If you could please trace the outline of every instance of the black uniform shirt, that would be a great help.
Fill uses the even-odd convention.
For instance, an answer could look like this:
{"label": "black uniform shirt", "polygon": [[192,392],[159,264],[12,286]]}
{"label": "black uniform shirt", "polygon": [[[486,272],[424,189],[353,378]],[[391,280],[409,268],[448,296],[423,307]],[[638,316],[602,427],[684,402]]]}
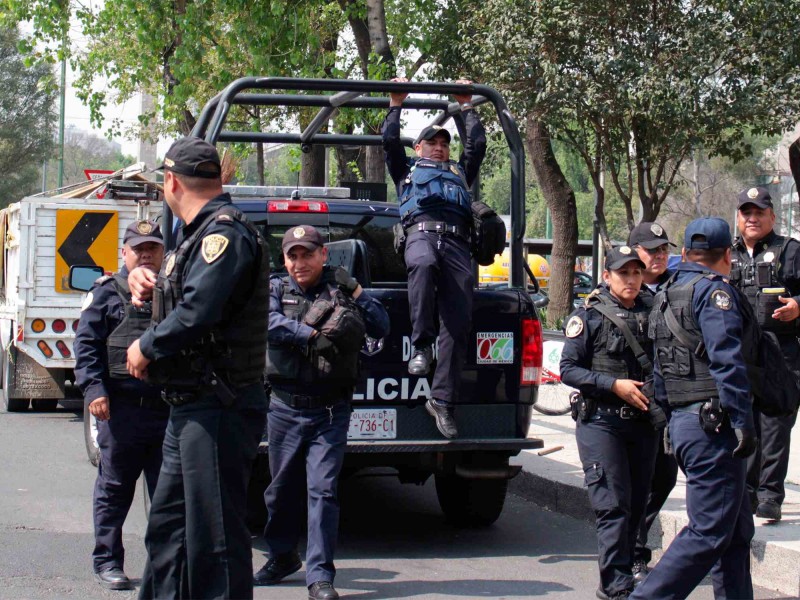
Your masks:
{"label": "black uniform shirt", "polygon": [[[140,339],[140,351],[151,360],[167,357],[193,345],[219,323],[223,323],[236,316],[247,302],[255,276],[255,269],[258,256],[258,242],[246,227],[235,220],[213,221],[206,229],[204,236],[188,251],[183,270],[183,298],[164,320],[146,331]],[[225,193],[212,199],[199,212],[191,223],[182,225],[177,240],[178,246],[189,236],[214,212],[223,207],[232,205],[229,194]],[[221,235],[228,241],[224,248],[210,263],[202,254],[202,240],[211,235]]]}
{"label": "black uniform shirt", "polygon": [[[604,318],[599,311],[582,306],[573,312],[567,322],[565,342],[562,351],[560,365],[561,378],[564,383],[578,389],[585,396],[620,402],[624,401],[610,390],[618,377],[609,374],[592,371],[595,342],[602,329]],[[621,306],[619,302],[610,292],[604,283],[597,287],[600,294]],[[626,309],[635,312],[644,312],[648,310],[642,298],[638,296],[632,309]],[[632,350],[626,344],[626,359],[630,365],[639,365]],[[575,318],[581,323],[580,328],[576,324]]]}
{"label": "black uniform shirt", "polygon": [[[273,276],[270,281],[269,342],[273,344],[290,345],[305,351],[314,329],[308,325],[289,318],[284,315],[281,300],[283,293],[283,285],[282,276]],[[362,293],[354,301],[361,310],[365,321],[367,335],[376,339],[384,337],[389,334],[389,319],[387,311],[380,302],[372,297],[362,287]],[[289,284],[293,290],[302,295],[311,302],[315,301],[327,284],[321,282],[304,293],[295,280],[290,277]]]}
{"label": "black uniform shirt", "polygon": [[[122,387],[132,395],[139,396],[157,395],[161,389],[131,377],[110,382],[107,347],[107,339],[123,320],[125,315],[125,306],[116,289],[113,279],[108,279],[101,284],[94,286],[87,297],[85,307],[81,313],[73,346],[75,357],[75,372],[76,382],[84,396],[85,403],[90,403],[98,398],[111,396],[110,386],[116,391]],[[123,277],[128,275],[127,269],[123,266],[119,272]]]}
{"label": "black uniform shirt", "polygon": [[[778,258],[779,266],[776,276],[795,300],[800,304],[800,242],[794,239],[790,239],[782,253]],[[739,254],[746,264],[751,263],[754,258],[771,246],[779,244],[776,242],[777,234],[772,230],[768,235],[754,245],[752,258],[741,237],[737,237],[733,245],[734,254]]]}

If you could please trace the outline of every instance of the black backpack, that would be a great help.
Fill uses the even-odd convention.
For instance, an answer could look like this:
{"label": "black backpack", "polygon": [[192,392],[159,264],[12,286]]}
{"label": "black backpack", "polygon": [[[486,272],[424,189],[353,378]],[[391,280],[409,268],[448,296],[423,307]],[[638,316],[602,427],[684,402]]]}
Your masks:
{"label": "black backpack", "polygon": [[505,248],[506,240],[506,229],[505,224],[492,208],[480,201],[474,201],[471,205],[474,227],[474,233],[472,237],[472,253],[477,263],[482,266],[493,265],[496,255],[501,254]]}

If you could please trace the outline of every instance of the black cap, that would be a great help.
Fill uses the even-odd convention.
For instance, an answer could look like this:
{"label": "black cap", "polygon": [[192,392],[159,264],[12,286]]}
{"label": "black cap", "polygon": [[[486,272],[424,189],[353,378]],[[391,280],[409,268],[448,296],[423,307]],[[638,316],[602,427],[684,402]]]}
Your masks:
{"label": "black cap", "polygon": [[422,140],[428,141],[440,134],[445,136],[448,143],[451,141],[451,136],[449,131],[445,128],[439,125],[431,125],[424,128],[419,135],[415,142],[415,145],[419,144]]}
{"label": "black cap", "polygon": [[132,223],[126,228],[123,240],[124,244],[128,244],[131,247],[135,247],[143,243],[152,242],[164,245],[163,238],[160,227],[156,222],[149,220],[139,220]]}
{"label": "black cap", "polygon": [[732,247],[732,240],[730,228],[726,221],[718,217],[708,217],[696,219],[688,224],[685,231],[684,244],[685,249],[711,249]]}
{"label": "black cap", "polygon": [[675,247],[674,243],[670,242],[664,229],[658,224],[654,222],[641,222],[633,228],[630,232],[628,240],[628,245],[632,247],[637,245],[647,249],[653,249],[663,245],[668,244]]}
{"label": "black cap", "polygon": [[605,269],[609,271],[620,269],[628,263],[633,261],[637,263],[644,269],[645,265],[636,252],[629,246],[626,245],[613,248],[606,254],[605,265]]}
{"label": "black cap", "polygon": [[773,208],[773,205],[771,197],[767,189],[759,186],[760,187],[754,187],[741,191],[738,196],[738,209],[747,204],[752,204],[762,209]]}
{"label": "black cap", "polygon": [[292,247],[299,245],[309,250],[313,250],[324,245],[324,241],[320,233],[313,226],[307,225],[301,225],[290,228],[286,231],[283,237],[282,244],[282,250],[285,255]]}
{"label": "black cap", "polygon": [[155,170],[165,169],[179,174],[210,179],[215,179],[221,177],[221,164],[218,152],[214,146],[197,137],[189,136],[180,139],[174,142],[167,152],[162,165]]}

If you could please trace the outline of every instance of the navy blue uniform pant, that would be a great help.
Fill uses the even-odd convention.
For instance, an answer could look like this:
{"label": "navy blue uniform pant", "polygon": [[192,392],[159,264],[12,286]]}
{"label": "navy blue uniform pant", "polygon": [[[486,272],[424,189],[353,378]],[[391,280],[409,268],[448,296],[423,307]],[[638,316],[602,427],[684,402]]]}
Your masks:
{"label": "navy blue uniform pant", "polygon": [[634,561],[640,560],[648,564],[652,557],[652,552],[647,546],[648,534],[660,511],[677,482],[678,465],[674,455],[666,455],[660,434],[652,481],[644,516],[641,520],[634,552]]}
{"label": "navy blue uniform pant", "polygon": [[266,414],[266,398],[262,383],[238,389],[233,405],[224,408],[214,394],[203,394],[196,401],[172,408],[163,446],[163,464],[152,502],[145,541],[148,554],[139,597],[144,598],[253,598],[251,537],[246,522],[246,493],[253,461],[263,434]]}
{"label": "navy blue uniform pant", "polygon": [[411,341],[414,346],[421,347],[432,344],[437,338],[435,317],[438,309],[439,327],[438,358],[431,389],[431,397],[445,403],[457,403],[462,369],[464,364],[471,326],[474,279],[468,242],[454,236],[419,231],[408,234],[404,255],[408,276],[408,294],[412,331]]}
{"label": "navy blue uniform pant", "polygon": [[100,462],[94,489],[93,500],[95,543],[93,554],[93,566],[96,573],[115,568],[124,569],[124,549],[122,541],[122,529],[134,497],[137,480],[143,472],[151,498],[157,482],[162,460],[162,445],[169,412],[166,404],[161,408],[144,408],[126,404],[123,398],[116,396],[109,401],[110,421],[97,421]]}
{"label": "navy blue uniform pant", "polygon": [[686,478],[686,507],[690,524],[683,528],[643,583],[638,586],[631,598],[654,600],[685,599],[710,571],[713,585],[715,598],[745,600],[754,598],[750,572],[750,542],[754,534],[753,518],[745,495],[745,460],[733,457],[732,452],[738,444],[734,432],[727,424],[719,433],[705,433],[700,426],[697,414],[673,410],[670,420],[669,429],[677,461]]}
{"label": "navy blue uniform pant", "polygon": [[633,588],[634,582],[632,574],[633,550],[640,520],[644,512],[654,465],[658,435],[647,420],[623,419],[614,415],[596,414],[587,422],[577,421],[576,438],[592,507],[595,513],[598,544],[598,557],[601,585],[604,592],[610,596]]}
{"label": "navy blue uniform pant", "polygon": [[797,414],[785,417],[771,417],[754,410],[757,431],[759,438],[758,450],[747,461],[747,488],[749,500],[761,502],[770,501],[782,504],[785,497],[785,489],[784,484],[788,471],[791,437],[791,432],[797,418]]}
{"label": "navy blue uniform pant", "polygon": [[328,408],[308,409],[295,409],[272,396],[267,420],[271,482],[265,492],[265,501],[268,512],[268,519],[264,535],[270,556],[275,557],[297,550],[304,519],[307,515],[306,581],[309,586],[318,581],[333,582],[335,574],[334,557],[339,525],[339,506],[337,484],[344,457],[351,410],[348,402],[340,400]]}

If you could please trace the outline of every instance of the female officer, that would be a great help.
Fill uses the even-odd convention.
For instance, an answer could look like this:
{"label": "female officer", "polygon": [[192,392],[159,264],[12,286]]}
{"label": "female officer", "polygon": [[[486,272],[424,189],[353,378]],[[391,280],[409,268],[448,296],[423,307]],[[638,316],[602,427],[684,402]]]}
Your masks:
{"label": "female officer", "polygon": [[635,586],[632,573],[633,551],[639,521],[645,508],[656,455],[657,433],[648,418],[648,399],[641,389],[644,382],[651,374],[651,345],[647,337],[647,326],[650,307],[647,299],[639,295],[645,265],[630,247],[622,246],[609,251],[602,276],[604,281],[569,318],[565,328],[566,338],[560,364],[562,382],[578,389],[581,394],[573,408],[573,418],[577,419],[576,438],[591,502],[596,515],[600,579],[597,598],[627,598]]}

